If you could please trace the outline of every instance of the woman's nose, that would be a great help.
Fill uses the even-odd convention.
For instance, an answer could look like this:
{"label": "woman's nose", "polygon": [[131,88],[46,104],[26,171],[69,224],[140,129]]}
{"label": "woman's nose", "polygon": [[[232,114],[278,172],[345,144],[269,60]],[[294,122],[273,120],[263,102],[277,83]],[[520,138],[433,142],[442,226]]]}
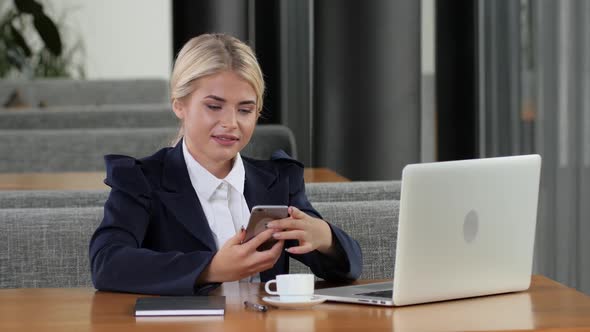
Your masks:
{"label": "woman's nose", "polygon": [[221,123],[222,127],[227,128],[233,128],[237,127],[237,121],[236,112],[233,110],[227,110],[229,111],[225,112],[221,120]]}

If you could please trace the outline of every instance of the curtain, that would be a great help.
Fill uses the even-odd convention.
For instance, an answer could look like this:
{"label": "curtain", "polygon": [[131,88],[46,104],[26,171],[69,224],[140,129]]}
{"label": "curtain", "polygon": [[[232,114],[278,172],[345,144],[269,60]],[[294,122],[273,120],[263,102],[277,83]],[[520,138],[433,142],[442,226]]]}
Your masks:
{"label": "curtain", "polygon": [[479,45],[478,49],[479,117],[480,152],[482,157],[534,153],[538,153],[543,157],[534,263],[534,273],[542,274],[590,295],[590,1],[579,0],[501,1],[484,1],[479,1]]}

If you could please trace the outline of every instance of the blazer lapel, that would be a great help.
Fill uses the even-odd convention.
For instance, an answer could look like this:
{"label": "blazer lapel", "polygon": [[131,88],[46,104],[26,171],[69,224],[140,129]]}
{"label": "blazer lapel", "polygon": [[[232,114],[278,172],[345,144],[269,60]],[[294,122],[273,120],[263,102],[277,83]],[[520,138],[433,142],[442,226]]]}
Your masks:
{"label": "blazer lapel", "polygon": [[[257,161],[251,161],[243,158],[246,175],[244,191],[244,195],[250,210],[257,205],[287,205],[289,202],[289,177],[280,178],[277,171],[266,168],[255,164]],[[280,258],[275,266],[268,270],[260,272],[260,277],[262,281],[272,279],[278,274],[285,273],[288,260],[285,252],[283,251]]]}
{"label": "blazer lapel", "polygon": [[242,158],[244,163],[246,179],[245,178],[244,196],[250,210],[257,205],[287,205],[289,201],[288,192],[288,177],[280,178],[277,171],[256,165],[254,161]]}
{"label": "blazer lapel", "polygon": [[184,226],[189,232],[213,251],[217,250],[214,238],[203,210],[198,197],[192,185],[184,159],[181,140],[168,154],[165,158],[162,177],[162,186],[163,190],[157,193],[163,203],[168,209]]}
{"label": "blazer lapel", "polygon": [[[163,203],[176,218],[190,233],[213,251],[217,250],[214,238],[199,200],[190,180],[182,149],[182,140],[169,152],[164,161],[162,180],[162,190],[157,193]],[[280,178],[277,171],[256,164],[256,162],[243,157],[246,177],[244,189],[244,195],[249,209],[257,205],[287,205],[289,201],[288,177]]]}

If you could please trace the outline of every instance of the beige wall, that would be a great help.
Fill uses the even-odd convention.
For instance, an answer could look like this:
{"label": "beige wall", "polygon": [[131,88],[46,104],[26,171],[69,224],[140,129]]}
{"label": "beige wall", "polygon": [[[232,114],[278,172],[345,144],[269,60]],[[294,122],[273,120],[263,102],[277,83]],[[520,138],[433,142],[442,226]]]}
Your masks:
{"label": "beige wall", "polygon": [[172,34],[171,1],[153,0],[102,0],[98,1],[80,0],[61,0],[54,2],[44,1],[49,12],[56,20],[63,20],[65,25],[63,34],[65,43],[71,45],[73,41],[81,36],[84,42],[85,56],[81,61],[88,79],[150,78],[168,78],[171,69],[172,57]]}

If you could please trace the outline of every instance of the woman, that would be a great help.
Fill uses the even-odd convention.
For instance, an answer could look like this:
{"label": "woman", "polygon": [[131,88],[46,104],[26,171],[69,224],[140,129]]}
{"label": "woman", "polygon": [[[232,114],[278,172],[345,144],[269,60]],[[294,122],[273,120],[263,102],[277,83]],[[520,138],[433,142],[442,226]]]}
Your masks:
{"label": "woman", "polygon": [[[319,277],[330,280],[354,280],[361,274],[361,252],[358,244],[340,229],[324,221],[306,198],[303,177],[303,165],[279,151],[269,160],[263,161],[242,157],[239,153],[250,140],[262,108],[264,85],[262,73],[252,50],[239,40],[223,34],[208,34],[191,39],[181,50],[175,63],[171,79],[171,97],[174,114],[181,120],[178,142],[174,147],[165,148],[148,157],[138,160],[127,156],[109,155],[105,157],[107,172],[106,182],[112,189],[105,206],[104,219],[90,241],[90,257],[93,283],[97,289],[138,293],[179,295],[205,294],[222,282],[245,279],[267,281],[279,274],[288,273],[288,256],[292,257],[307,265]],[[289,205],[289,218],[269,222],[268,229],[246,243],[242,243],[251,208],[257,205]],[[267,251],[256,251],[257,247],[271,238],[279,240]]]}

